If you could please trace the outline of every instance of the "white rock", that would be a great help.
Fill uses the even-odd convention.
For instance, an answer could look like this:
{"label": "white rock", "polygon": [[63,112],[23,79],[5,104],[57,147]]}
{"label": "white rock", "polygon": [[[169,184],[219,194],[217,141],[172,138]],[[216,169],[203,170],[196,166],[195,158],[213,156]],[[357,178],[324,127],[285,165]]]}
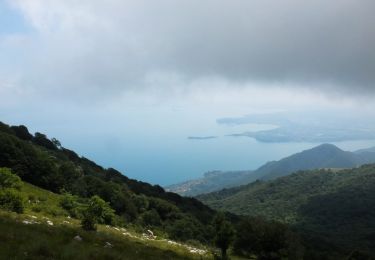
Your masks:
{"label": "white rock", "polygon": [[52,221],[48,220],[47,219],[47,224],[51,226],[53,226],[54,225]]}
{"label": "white rock", "polygon": [[114,246],[109,242],[105,242],[105,243],[104,247],[107,248],[111,248]]}
{"label": "white rock", "polygon": [[78,241],[82,241],[82,237],[81,237],[78,235],[77,234],[74,238],[74,240]]}

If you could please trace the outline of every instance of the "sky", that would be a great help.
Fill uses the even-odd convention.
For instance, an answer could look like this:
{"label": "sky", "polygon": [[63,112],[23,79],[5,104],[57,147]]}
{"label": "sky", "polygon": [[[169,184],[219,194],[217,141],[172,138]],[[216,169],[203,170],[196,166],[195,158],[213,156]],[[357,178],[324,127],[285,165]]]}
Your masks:
{"label": "sky", "polygon": [[[179,1],[75,0],[56,1],[52,0],[0,0],[0,120],[10,124],[25,124],[33,131],[45,132],[49,136],[57,137],[66,147],[75,149],[81,154],[97,160],[107,166],[114,166],[134,177],[155,183],[163,172],[173,172],[177,168],[165,169],[175,158],[170,154],[180,154],[178,162],[190,155],[180,151],[186,148],[171,140],[192,136],[208,136],[228,133],[215,127],[216,119],[226,117],[239,117],[253,113],[269,113],[283,111],[310,111],[316,109],[332,115],[339,114],[354,118],[358,115],[373,117],[375,112],[375,26],[375,2],[371,0],[316,0],[312,1],[284,0]],[[173,147],[157,158],[167,160],[153,170],[136,171],[162,147]],[[137,154],[137,158],[129,157],[127,148]],[[133,158],[136,163],[127,168]],[[155,171],[155,176],[143,171]],[[124,139],[129,141],[119,148]],[[181,179],[190,177],[185,172]],[[248,166],[258,165],[260,161]]]}

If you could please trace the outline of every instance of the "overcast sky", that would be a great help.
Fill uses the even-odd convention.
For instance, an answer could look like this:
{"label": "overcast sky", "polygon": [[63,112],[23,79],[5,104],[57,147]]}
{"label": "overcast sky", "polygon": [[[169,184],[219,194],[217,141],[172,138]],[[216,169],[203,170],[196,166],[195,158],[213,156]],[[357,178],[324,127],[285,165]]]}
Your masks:
{"label": "overcast sky", "polygon": [[[200,122],[190,118],[198,117],[203,113],[214,122],[219,117],[242,116],[249,113],[316,109],[374,115],[375,79],[375,0],[227,0],[191,0],[187,1],[163,0],[153,1],[129,0],[0,0],[0,120],[13,124],[25,124],[36,130],[47,132],[69,142],[69,136],[87,133],[88,129],[108,133],[102,123],[122,130],[132,128],[136,132],[137,118],[144,116],[143,111],[157,113],[152,124],[177,129],[181,122],[173,121],[163,122],[164,111],[181,111],[179,115],[187,119],[186,128],[197,134]],[[79,125],[82,132],[72,132],[71,125]],[[211,135],[209,131],[201,134]]]}
{"label": "overcast sky", "polygon": [[197,81],[213,79],[232,83],[237,86],[252,84],[307,87],[328,91],[336,90],[342,93],[374,93],[375,73],[375,15],[375,2],[371,0],[315,0],[311,1],[285,0],[278,1],[264,0],[199,1],[195,0],[184,1],[164,0],[156,1],[98,0],[64,1],[42,0],[12,0],[1,4],[3,24],[0,39],[0,70],[1,88],[15,88],[9,91],[19,92],[56,93],[69,96],[73,90],[79,95],[97,95],[97,99],[115,96],[124,91],[150,87],[164,89],[180,87],[193,88]]}

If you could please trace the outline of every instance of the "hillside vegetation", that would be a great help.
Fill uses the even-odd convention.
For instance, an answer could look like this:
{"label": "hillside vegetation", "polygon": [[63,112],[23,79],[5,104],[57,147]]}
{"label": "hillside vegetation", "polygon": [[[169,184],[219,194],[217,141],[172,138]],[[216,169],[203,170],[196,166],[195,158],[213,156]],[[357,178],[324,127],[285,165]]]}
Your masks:
{"label": "hillside vegetation", "polygon": [[13,213],[0,208],[0,259],[172,259],[212,259],[211,253],[206,249],[199,249],[172,241],[157,237],[152,239],[136,231],[134,226],[122,227],[99,225],[97,232],[82,230],[79,219],[71,218],[68,210],[63,208],[64,195],[55,194],[27,183],[22,183],[19,193],[25,200],[21,214]]}
{"label": "hillside vegetation", "polygon": [[302,171],[270,181],[258,181],[247,185],[199,196],[197,198],[215,209],[224,209],[236,214],[252,216],[259,216],[271,220],[278,220],[291,225],[306,237],[316,241],[323,241],[333,246],[330,248],[340,248],[354,251],[359,249],[367,252],[375,257],[375,239],[375,192],[375,165],[365,165],[361,167],[336,171],[324,170]]}
{"label": "hillside vegetation", "polygon": [[[4,258],[47,259],[142,259],[178,259],[211,258],[222,259],[244,257],[267,259],[271,258],[278,259],[301,259],[304,253],[304,248],[298,236],[285,225],[278,222],[239,217],[233,214],[217,212],[194,198],[185,198],[170,192],[166,192],[159,186],[130,179],[114,169],[106,169],[62,146],[59,141],[40,133],[30,134],[25,126],[10,126],[0,123],[0,223],[1,247]],[[250,228],[257,223],[259,228],[248,233],[243,227]],[[243,236],[243,231],[253,236]]]}
{"label": "hillside vegetation", "polygon": [[269,180],[288,175],[299,170],[306,170],[328,168],[350,168],[369,163],[375,163],[375,152],[371,149],[364,149],[354,152],[344,151],[331,144],[323,144],[316,147],[292,155],[277,161],[272,161],[267,163],[253,171],[216,172],[213,174],[206,174],[203,178],[169,186],[167,189],[185,196],[194,196],[219,190],[225,188],[229,188],[250,183],[257,180]]}

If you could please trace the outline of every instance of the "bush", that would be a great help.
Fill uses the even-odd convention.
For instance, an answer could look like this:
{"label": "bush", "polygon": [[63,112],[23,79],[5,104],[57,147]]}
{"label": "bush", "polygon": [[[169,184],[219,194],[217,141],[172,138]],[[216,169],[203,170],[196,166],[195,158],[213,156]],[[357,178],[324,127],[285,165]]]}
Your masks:
{"label": "bush", "polygon": [[16,175],[12,173],[10,169],[6,168],[0,168],[0,188],[11,188],[15,189],[20,190],[22,186],[22,182],[20,178]]}
{"label": "bush", "polygon": [[234,229],[229,221],[227,221],[225,215],[222,213],[218,213],[215,217],[213,221],[213,225],[215,230],[215,234],[214,241],[215,245],[221,250],[221,259],[227,259],[227,250],[233,241],[235,233]]}
{"label": "bush", "polygon": [[12,189],[6,189],[1,191],[0,192],[0,207],[3,209],[16,212],[17,213],[23,213],[24,209],[24,199],[22,195],[21,195],[19,191]]}
{"label": "bush", "polygon": [[248,256],[256,255],[261,259],[302,259],[304,250],[300,243],[299,238],[294,233],[289,230],[288,226],[274,221],[268,222],[259,218],[248,218],[241,221],[237,227],[237,235],[234,244],[234,251],[238,254],[244,256]]}
{"label": "bush", "polygon": [[83,218],[81,222],[82,228],[86,230],[96,230],[96,223],[105,224],[112,224],[112,222],[114,218],[114,210],[102,199],[98,196],[93,196],[89,201],[89,203],[86,209],[83,213]]}
{"label": "bush", "polygon": [[72,217],[79,218],[80,214],[80,207],[79,209],[80,204],[78,202],[78,197],[75,196],[69,193],[65,193],[61,199],[60,202],[60,206],[67,211]]}
{"label": "bush", "polygon": [[97,230],[96,229],[96,225],[97,221],[96,217],[89,212],[85,211],[83,214],[83,218],[81,222],[81,225],[84,230],[93,231]]}
{"label": "bush", "polygon": [[158,213],[155,209],[154,209],[147,211],[142,214],[141,215],[141,224],[143,224],[145,226],[160,226],[162,222],[160,217]]}

